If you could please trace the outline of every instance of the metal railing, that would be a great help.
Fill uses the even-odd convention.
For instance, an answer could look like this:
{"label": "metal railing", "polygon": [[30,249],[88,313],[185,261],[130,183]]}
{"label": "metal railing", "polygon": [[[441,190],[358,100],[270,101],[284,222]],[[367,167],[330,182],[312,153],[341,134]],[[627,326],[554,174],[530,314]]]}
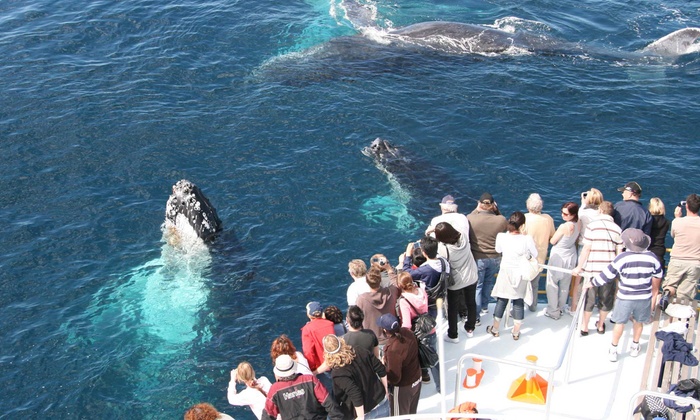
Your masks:
{"label": "metal railing", "polygon": [[[476,353],[468,353],[463,355],[459,360],[457,366],[454,400],[455,407],[459,402],[459,395],[463,378],[463,372],[466,372],[465,366],[465,362],[474,358],[522,368],[528,370],[546,373],[548,383],[553,383],[554,373],[560,369],[564,364],[565,360],[569,361],[573,350],[574,336],[577,331],[578,320],[583,310],[584,304],[584,300],[586,293],[581,293],[577,306],[577,310],[574,314],[569,328],[568,335],[557,360],[556,364],[549,366],[537,365],[527,362],[522,362],[489,356]],[[572,270],[565,269],[558,267],[540,264],[540,267],[549,270],[571,274]],[[546,398],[545,407],[545,419],[549,418],[551,407],[551,395]],[[567,363],[567,367],[565,372],[564,383],[568,384],[571,363]],[[497,419],[492,414],[488,414],[489,417]],[[441,375],[442,373],[442,358],[441,360]],[[590,281],[586,278],[584,282]],[[443,357],[442,352],[439,357]]]}

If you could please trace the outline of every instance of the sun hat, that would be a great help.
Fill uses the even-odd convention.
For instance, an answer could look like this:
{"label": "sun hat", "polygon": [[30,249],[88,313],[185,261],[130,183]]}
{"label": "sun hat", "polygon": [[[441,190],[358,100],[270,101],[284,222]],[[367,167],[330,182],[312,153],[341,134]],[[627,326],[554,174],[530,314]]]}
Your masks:
{"label": "sun hat", "polygon": [[286,354],[282,354],[275,359],[275,365],[273,369],[274,374],[278,377],[283,378],[289,377],[297,373],[297,364],[290,356]]}
{"label": "sun hat", "polygon": [[647,250],[651,242],[651,240],[649,236],[645,234],[642,230],[634,228],[629,228],[622,232],[621,238],[623,242],[626,249],[633,252],[643,252]]}

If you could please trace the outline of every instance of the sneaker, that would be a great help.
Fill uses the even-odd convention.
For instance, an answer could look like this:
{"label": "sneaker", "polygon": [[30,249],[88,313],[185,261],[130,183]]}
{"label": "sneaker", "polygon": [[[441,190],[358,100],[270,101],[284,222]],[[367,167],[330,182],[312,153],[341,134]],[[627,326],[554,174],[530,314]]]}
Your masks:
{"label": "sneaker", "polygon": [[479,326],[481,325],[481,321],[480,318],[477,318],[476,323],[475,321],[475,326]]}
{"label": "sneaker", "polygon": [[658,304],[662,311],[665,311],[668,306],[670,302],[670,294],[669,290],[664,290],[664,291],[663,295]]}
{"label": "sneaker", "polygon": [[641,350],[641,347],[639,343],[635,343],[633,342],[630,346],[630,356],[633,357],[637,357],[639,354]]}
{"label": "sneaker", "polygon": [[450,338],[447,333],[444,335],[444,339],[446,342],[455,343],[459,343],[459,338]]}
{"label": "sneaker", "polygon": [[544,314],[547,317],[555,320],[559,320],[561,317],[561,312],[557,312],[555,316],[555,314],[548,313],[550,312],[545,311]]}
{"label": "sneaker", "polygon": [[472,330],[468,330],[467,331],[466,326],[464,326],[465,332],[466,330],[466,335],[468,338],[472,338],[474,335],[474,331]]}
{"label": "sneaker", "polygon": [[422,383],[425,384],[429,384],[431,382],[431,378],[430,378],[429,374],[426,374],[422,376]]}
{"label": "sneaker", "polygon": [[480,314],[480,315],[484,315],[488,314],[488,308],[482,308]]}
{"label": "sneaker", "polygon": [[609,360],[612,362],[617,362],[618,358],[617,347],[615,346],[611,346],[609,350]]}
{"label": "sneaker", "polygon": [[461,323],[465,323],[467,320],[467,315],[460,315],[459,318],[459,322]]}

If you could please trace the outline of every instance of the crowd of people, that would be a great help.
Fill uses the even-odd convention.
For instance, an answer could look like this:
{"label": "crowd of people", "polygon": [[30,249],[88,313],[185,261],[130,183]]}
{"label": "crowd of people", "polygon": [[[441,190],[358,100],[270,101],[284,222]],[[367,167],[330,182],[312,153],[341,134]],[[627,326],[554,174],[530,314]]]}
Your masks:
{"label": "crowd of people", "polygon": [[[275,339],[270,347],[275,383],[262,376],[257,378],[252,366],[243,360],[232,372],[228,390],[229,404],[249,407],[258,419],[338,419],[373,418],[416,413],[422,385],[432,381],[440,393],[439,367],[423,364],[421,342],[434,351],[437,338],[434,329],[423,342],[417,339],[412,328],[417,317],[438,314],[434,294],[444,281],[448,329],[442,339],[449,343],[459,343],[460,335],[471,339],[484,314],[488,314],[490,299],[495,299],[492,323],[481,331],[499,338],[501,322],[510,303],[514,324],[510,336],[518,341],[527,310],[536,311],[540,275],[524,275],[523,260],[560,268],[547,270],[545,292],[547,304],[542,314],[555,321],[576,312],[580,294],[585,294],[579,335],[587,337],[594,308],[600,312],[594,326],[597,332],[604,335],[609,312],[614,326],[609,354],[610,361],[617,361],[617,346],[627,321],[633,321],[633,339],[629,355],[638,356],[643,323],[648,322],[656,305],[671,298],[694,299],[700,274],[700,196],[691,194],[675,208],[672,224],[666,219],[663,201],[653,197],[646,209],[640,202],[642,189],[636,181],[619,188],[623,199],[614,205],[595,187],[581,194],[580,203],[568,201],[560,206],[562,222],[556,227],[552,217],[542,212],[543,202],[538,193],[531,194],[526,201],[527,214],[516,210],[507,218],[501,214],[492,194],[484,193],[468,215],[460,214],[454,198],[448,194],[440,204],[441,214],[432,219],[420,241],[409,243],[394,267],[382,253],[371,256],[369,266],[359,258],[347,263],[350,277],[345,317],[339,308],[310,301],[306,306],[308,321],[301,329],[301,352],[285,334]],[[227,419],[208,404],[199,404],[188,411],[184,419]],[[663,272],[666,249],[665,240],[669,229],[674,240],[667,272]],[[197,413],[208,413],[209,417],[197,417]]]}

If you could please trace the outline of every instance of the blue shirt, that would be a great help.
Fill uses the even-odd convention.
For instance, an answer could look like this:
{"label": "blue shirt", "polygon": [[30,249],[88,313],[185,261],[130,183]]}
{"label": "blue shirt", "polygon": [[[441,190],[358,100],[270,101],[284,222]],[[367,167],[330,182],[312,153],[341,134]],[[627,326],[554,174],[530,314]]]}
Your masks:
{"label": "blue shirt", "polygon": [[[423,281],[427,288],[432,288],[438,283],[442,270],[439,256],[437,259],[427,261],[419,267],[415,269],[411,269],[412,263],[412,259],[409,257],[404,257],[403,270],[411,275],[414,281]],[[449,273],[449,263],[445,262],[446,270]]]}
{"label": "blue shirt", "polygon": [[636,228],[641,230],[646,234],[651,236],[651,231],[653,219],[649,212],[639,201],[633,200],[625,200],[619,202],[614,205],[615,212],[613,217],[615,222],[621,229],[623,231],[628,228]]}

